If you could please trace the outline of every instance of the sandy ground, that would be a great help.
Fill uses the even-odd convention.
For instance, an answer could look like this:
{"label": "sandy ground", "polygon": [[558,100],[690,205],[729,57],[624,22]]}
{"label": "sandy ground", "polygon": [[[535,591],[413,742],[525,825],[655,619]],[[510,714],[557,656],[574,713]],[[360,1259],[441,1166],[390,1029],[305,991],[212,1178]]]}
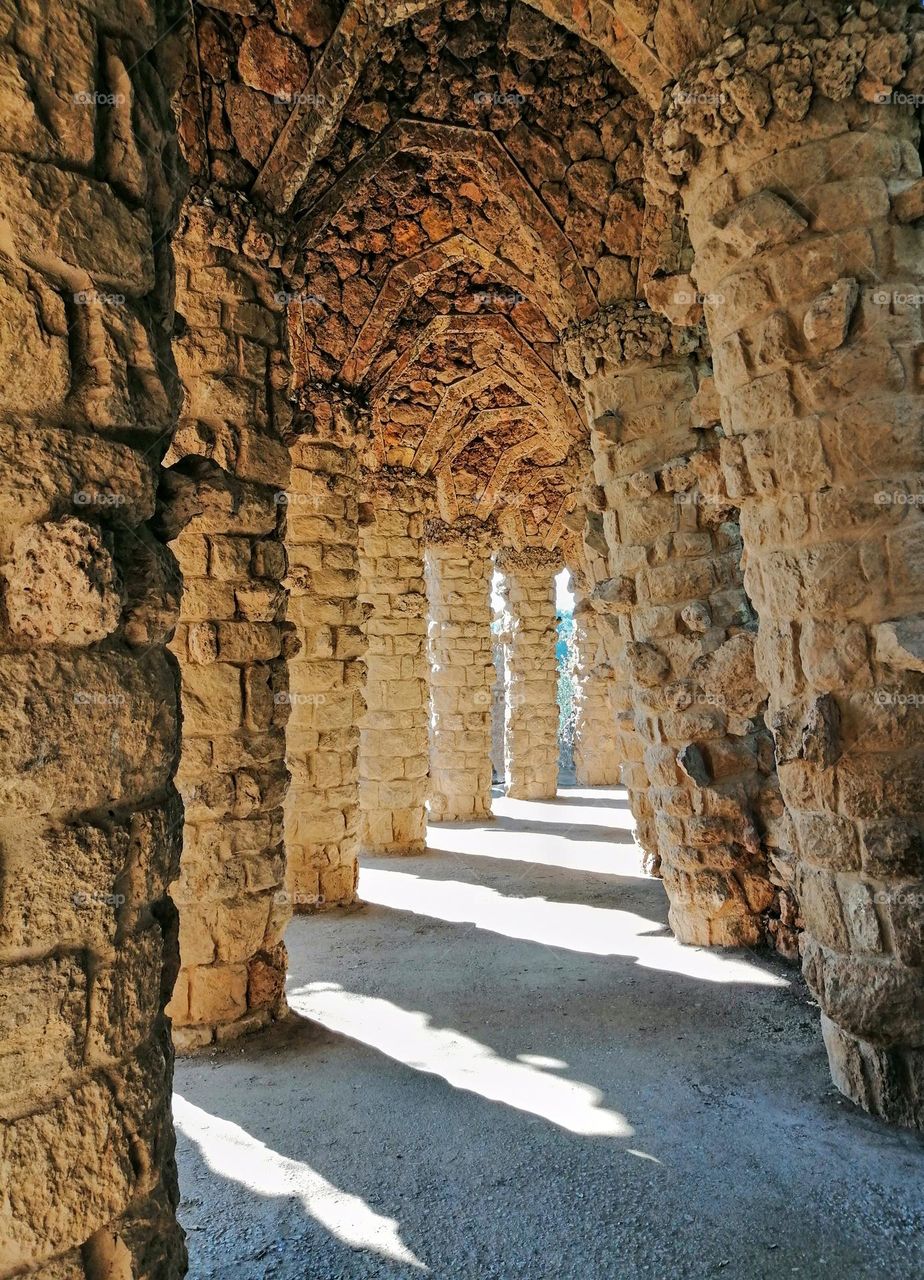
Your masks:
{"label": "sandy ground", "polygon": [[663,886],[640,873],[624,792],[567,790],[551,803],[495,802],[498,821],[489,827],[431,827],[428,856],[364,861],[361,882],[364,910],[295,921],[289,932],[291,1018],[261,1039],[177,1064],[175,1108],[184,1223],[196,1280],[324,1280],[431,1276],[443,1280],[668,1280],[924,1276],[924,1145],[917,1137],[879,1125],[842,1100],[830,1084],[814,1008],[796,970],[764,956],[680,948],[668,933]]}

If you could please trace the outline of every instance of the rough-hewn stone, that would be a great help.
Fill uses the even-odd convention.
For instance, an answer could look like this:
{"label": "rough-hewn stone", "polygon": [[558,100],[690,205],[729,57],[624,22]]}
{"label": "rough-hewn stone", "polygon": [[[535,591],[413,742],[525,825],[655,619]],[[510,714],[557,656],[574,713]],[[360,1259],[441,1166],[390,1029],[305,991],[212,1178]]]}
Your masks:
{"label": "rough-hewn stone", "polygon": [[501,593],[504,606],[503,627],[506,639],[505,738],[505,768],[507,795],[516,799],[553,799],[557,791],[559,760],[556,644],[557,638],[554,576],[561,563],[554,553],[532,550],[516,551],[502,550],[495,563],[502,576]]}
{"label": "rough-hewn stone", "polygon": [[482,532],[465,534],[431,520],[427,529],[426,574],[430,615],[428,632],[431,675],[430,821],[465,821],[491,816],[491,721],[494,675],[490,596],[493,567],[489,543]]}

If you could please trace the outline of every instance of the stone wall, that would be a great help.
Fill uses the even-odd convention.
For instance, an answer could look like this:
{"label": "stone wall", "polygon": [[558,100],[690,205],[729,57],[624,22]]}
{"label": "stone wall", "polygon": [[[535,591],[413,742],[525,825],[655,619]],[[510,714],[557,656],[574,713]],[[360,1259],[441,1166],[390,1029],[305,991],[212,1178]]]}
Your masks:
{"label": "stone wall", "polygon": [[[771,46],[762,23],[748,28],[690,72],[659,125],[653,181],[683,197],[712,344],[725,433],[721,456],[728,489],[739,503],[747,564],[745,583],[760,616],[756,664],[768,686],[781,786],[798,838],[797,888],[805,925],[803,968],[819,1003],[834,1078],[843,1091],[873,1111],[902,1122],[921,1124],[924,1117],[924,982],[921,795],[924,790],[924,573],[924,455],[921,450],[921,295],[924,290],[924,238],[919,123],[906,98],[924,88],[924,16],[917,7],[864,5],[860,14],[841,6],[801,7],[790,42]],[[719,75],[749,89],[738,118],[712,130],[683,100],[692,83],[708,94]],[[801,78],[786,95],[773,88],[799,42]]]}
{"label": "stone wall", "polygon": [[426,577],[430,615],[428,641],[431,674],[430,821],[468,821],[491,816],[491,716],[494,676],[491,595],[493,567],[488,540],[483,532],[449,528],[434,519],[427,524]]}
{"label": "stone wall", "polygon": [[682,941],[733,946],[760,942],[779,913],[778,896],[767,862],[767,841],[779,847],[779,874],[788,871],[786,831],[778,832],[782,808],[774,783],[772,750],[761,714],[766,694],[755,676],[753,658],[755,621],[741,583],[739,531],[720,479],[709,381],[696,334],[675,328],[640,304],[612,309],[576,333],[567,347],[568,370],[586,393],[597,482],[605,492],[603,521],[611,579],[595,588],[595,598],[618,620],[625,644],[620,656],[630,682],[636,729],[645,743],[645,761],[672,927]]}
{"label": "stone wall", "polygon": [[560,556],[539,550],[513,551],[505,549],[497,555],[497,566],[500,571],[506,642],[505,735],[505,764],[507,795],[511,798],[533,800],[554,798],[557,792],[559,761],[558,671],[556,658],[557,624],[554,575],[560,567]]}
{"label": "stone wall", "polygon": [[616,709],[613,702],[615,676],[601,636],[596,614],[588,600],[578,597],[574,611],[575,641],[577,656],[575,671],[575,691],[576,709],[574,751],[576,785],[584,787],[612,787],[621,785],[621,761],[616,729]]}
{"label": "stone wall", "polygon": [[610,612],[607,598],[613,591],[609,559],[609,546],[602,516],[606,506],[606,494],[594,483],[592,474],[585,483],[585,501],[592,505],[585,509],[581,540],[587,602],[595,612],[599,639],[611,671],[609,697],[613,713],[614,741],[620,764],[620,780],[627,790],[632,814],[635,821],[635,838],[641,850],[644,864],[653,875],[660,872],[657,832],[649,778],[645,761],[645,741],[636,728],[630,677],[624,659],[626,640],[621,628],[619,612]]}
{"label": "stone wall", "polygon": [[165,519],[184,580],[180,623],[170,647],[179,662],[182,676],[183,746],[177,780],[186,806],[181,875],[170,891],[180,913],[180,971],[169,1009],[177,1048],[192,1048],[255,1030],[283,1011],[286,952],[281,938],[290,913],[284,890],[283,804],[288,778],[285,763],[285,723],[289,715],[286,662],[293,641],[287,625],[283,536],[290,457],[281,437],[288,423],[285,311],[276,298],[280,281],[252,250],[262,242],[251,223],[189,200],[176,238],[178,333],[174,349],[186,396],[180,422],[167,462]]}
{"label": "stone wall", "polygon": [[289,564],[289,616],[300,646],[289,666],[288,764],[292,777],[286,812],[287,887],[292,906],[297,913],[351,904],[356,897],[359,808],[358,751],[363,702],[364,610],[359,598],[359,455],[364,429],[362,410],[320,387],[302,391],[302,407],[293,424],[286,540]]}
{"label": "stone wall", "polygon": [[178,674],[164,645],[177,618],[180,589],[176,563],[155,530],[158,469],[179,409],[179,387],[169,346],[172,264],[168,247],[181,186],[169,102],[181,69],[177,43],[169,34],[181,16],[174,4],[59,3],[53,8],[25,0],[6,12],[2,30],[5,82],[0,131],[0,281],[3,321],[0,332],[0,699],[0,1143],[0,1274],[83,1278],[117,1274],[98,1264],[108,1256],[119,1274],[142,1278],[180,1275],[186,1255],[174,1214],[177,1196],[171,1111],[172,1053],[163,1008],[177,965],[176,912],[166,892],[179,861],[182,809],[173,781],[179,746]]}
{"label": "stone wall", "polygon": [[369,477],[369,519],[360,530],[359,562],[363,603],[371,610],[366,621],[366,712],[361,723],[359,759],[362,849],[370,853],[421,853],[426,846],[426,806],[429,789],[429,699],[427,645],[427,601],[424,574],[424,524],[427,506],[432,500],[432,486],[417,474],[390,467]]}

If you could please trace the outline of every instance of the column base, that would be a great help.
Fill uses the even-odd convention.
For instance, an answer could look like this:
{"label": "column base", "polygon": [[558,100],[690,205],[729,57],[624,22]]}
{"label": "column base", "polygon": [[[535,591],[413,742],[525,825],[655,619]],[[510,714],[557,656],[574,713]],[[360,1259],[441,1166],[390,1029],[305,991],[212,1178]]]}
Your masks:
{"label": "column base", "polygon": [[538,801],[553,800],[557,798],[557,784],[551,788],[546,784],[536,783],[528,784],[513,784],[508,787],[505,794],[508,799],[530,801]]}
{"label": "column base", "polygon": [[360,849],[360,856],[377,857],[409,857],[423,855],[426,851],[426,840],[415,840],[408,842],[377,844],[361,844]]}
{"label": "column base", "polygon": [[495,815],[489,810],[484,810],[463,812],[455,810],[449,810],[436,814],[431,814],[429,820],[430,825],[453,825],[490,822],[494,820]]}
{"label": "column base", "polygon": [[924,1048],[885,1048],[855,1037],[822,1014],[821,1019],[822,1032],[833,1081],[840,1092],[863,1109],[889,1122],[906,1127],[924,1128]]}

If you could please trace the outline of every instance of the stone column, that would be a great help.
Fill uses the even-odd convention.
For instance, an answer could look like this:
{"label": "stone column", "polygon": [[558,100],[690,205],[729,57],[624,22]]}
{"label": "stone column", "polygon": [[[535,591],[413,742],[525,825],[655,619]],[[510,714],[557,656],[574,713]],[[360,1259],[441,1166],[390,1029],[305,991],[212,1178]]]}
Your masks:
{"label": "stone column", "polygon": [[562,566],[559,555],[539,549],[505,550],[497,556],[497,566],[503,576],[501,593],[504,604],[504,629],[509,639],[506,649],[507,681],[505,703],[505,763],[508,797],[516,799],[537,800],[554,798],[557,794],[559,759],[559,711],[557,697],[558,674],[556,657],[557,627],[554,574]]}
{"label": "stone column", "polygon": [[430,820],[436,822],[469,821],[491,817],[491,715],[494,672],[490,598],[493,567],[489,543],[485,531],[427,521],[426,577],[430,614],[428,646],[431,672]]}
{"label": "stone column", "polygon": [[173,780],[179,748],[178,675],[165,644],[178,616],[179,573],[154,524],[159,465],[174,428],[181,395],[168,340],[172,323],[170,238],[179,191],[170,102],[177,59],[163,39],[180,17],[174,5],[120,6],[61,2],[53,10],[21,4],[3,34],[5,64],[21,68],[7,81],[0,183],[2,325],[0,329],[0,801],[0,1187],[0,1274],[82,1277],[98,1259],[110,1258],[109,1272],[149,1280],[182,1275],[186,1254],[175,1218],[177,1191],[171,1115],[172,1050],[163,1008],[177,965],[176,913],[166,891],[179,863],[182,808]]}
{"label": "stone column", "polygon": [[588,600],[577,598],[574,612],[575,640],[577,655],[575,674],[576,721],[574,754],[576,783],[583,787],[613,787],[621,785],[621,762],[616,737],[615,712],[612,695],[615,679],[602,640],[596,614]]}
{"label": "stone column", "polygon": [[426,848],[426,806],[429,788],[429,705],[427,643],[427,601],[424,574],[424,519],[433,488],[432,481],[402,468],[384,468],[371,476],[370,522],[361,526],[359,560],[363,602],[371,611],[366,621],[366,711],[361,724],[359,756],[362,849],[373,854],[417,854]]}
{"label": "stone column", "polygon": [[174,347],[186,395],[183,414],[167,462],[173,464],[165,482],[169,508],[165,517],[184,579],[180,624],[170,647],[180,664],[183,720],[182,751],[177,779],[186,808],[180,877],[170,890],[180,914],[180,971],[168,1011],[177,1048],[192,1048],[257,1030],[285,1010],[284,991],[287,956],[281,936],[290,914],[284,896],[283,802],[288,779],[285,763],[286,688],[285,559],[281,533],[290,456],[279,436],[289,410],[282,394],[287,382],[285,317],[281,305],[269,306],[280,282],[264,266],[241,251],[253,236],[209,206],[186,207],[176,241],[178,312],[184,322]]}
{"label": "stone column", "polygon": [[844,1093],[874,1112],[903,1123],[924,1124],[924,548],[921,362],[924,237],[919,123],[907,96],[924,88],[924,15],[898,5],[801,10],[799,90],[780,74],[780,46],[768,44],[773,14],[737,35],[695,70],[698,93],[732,92],[739,122],[709,133],[681,92],[659,127],[660,165],[653,174],[665,189],[680,191],[688,216],[698,289],[704,294],[725,432],[722,455],[728,485],[740,507],[747,562],[746,586],[759,614],[758,666],[769,687],[781,786],[798,835],[798,894],[805,923],[804,970],[822,1009],[822,1024],[834,1079]]}
{"label": "stone column", "polygon": [[756,680],[753,662],[754,619],[740,580],[740,539],[732,505],[722,492],[707,373],[694,332],[676,329],[642,304],[620,304],[581,326],[566,344],[567,366],[586,394],[597,483],[603,488],[610,580],[595,589],[594,598],[618,619],[625,644],[621,656],[631,691],[636,729],[646,745],[644,753],[672,927],[682,942],[731,946],[756,943],[765,938],[777,896],[769,874],[762,835],[781,807],[772,782],[772,750],[760,713],[766,694]]}
{"label": "stone column", "polygon": [[660,875],[660,865],[652,790],[645,760],[645,740],[636,727],[631,684],[625,662],[626,641],[618,612],[611,612],[607,597],[612,594],[613,586],[609,565],[610,548],[604,528],[603,512],[607,499],[602,489],[592,483],[586,486],[587,496],[600,509],[586,510],[582,538],[583,556],[587,577],[587,601],[594,610],[601,644],[612,673],[609,694],[614,720],[616,748],[621,765],[620,778],[627,790],[630,808],[635,822],[635,839],[641,850],[643,864],[650,873]]}
{"label": "stone column", "polygon": [[358,771],[359,724],[363,713],[364,611],[359,599],[358,453],[364,430],[362,409],[313,388],[302,393],[304,406],[293,424],[292,467],[287,502],[286,543],[289,565],[289,621],[293,623],[300,648],[289,664],[288,766],[292,776],[286,810],[287,885],[293,910],[301,912],[351,904],[356,896],[359,810]]}

